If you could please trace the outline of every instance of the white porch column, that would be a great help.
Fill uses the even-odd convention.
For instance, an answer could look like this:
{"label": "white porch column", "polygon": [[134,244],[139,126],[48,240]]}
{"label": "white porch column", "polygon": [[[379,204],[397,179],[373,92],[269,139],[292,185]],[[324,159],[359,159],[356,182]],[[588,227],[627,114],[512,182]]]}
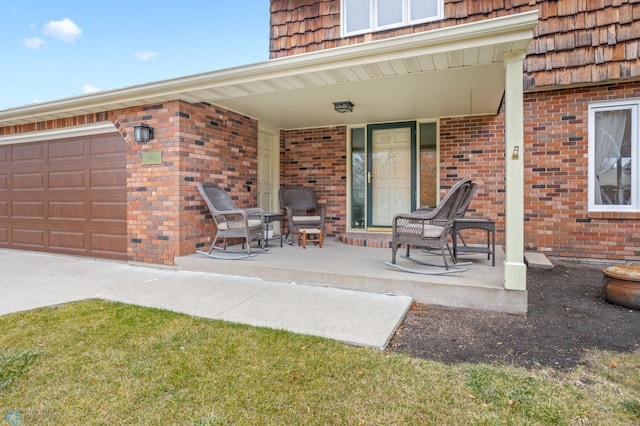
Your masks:
{"label": "white porch column", "polygon": [[505,207],[505,237],[504,288],[511,290],[526,290],[526,266],[524,262],[524,150],[523,142],[524,138],[523,77],[523,62],[526,54],[523,50],[519,52],[512,52],[504,55],[504,65],[506,69],[505,80]]}

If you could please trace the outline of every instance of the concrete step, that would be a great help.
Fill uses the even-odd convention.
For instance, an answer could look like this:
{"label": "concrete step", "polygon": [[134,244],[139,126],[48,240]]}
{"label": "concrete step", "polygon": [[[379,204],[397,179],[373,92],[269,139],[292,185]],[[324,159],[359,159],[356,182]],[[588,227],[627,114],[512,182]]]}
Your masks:
{"label": "concrete step", "polygon": [[[314,246],[303,249],[297,246],[272,246],[269,251],[248,259],[238,260],[219,260],[196,254],[180,257],[175,260],[180,269],[250,277],[309,285],[318,285],[378,293],[409,295],[420,303],[460,308],[467,308],[521,314],[527,311],[527,291],[506,291],[503,287],[504,272],[502,266],[504,255],[501,249],[496,252],[496,266],[492,267],[485,254],[471,253],[460,258],[474,263],[465,271],[444,275],[421,275],[398,271],[384,264],[391,259],[391,249],[376,249],[346,245],[335,239],[327,239],[322,249]],[[433,262],[443,262],[440,256],[412,252]]]}

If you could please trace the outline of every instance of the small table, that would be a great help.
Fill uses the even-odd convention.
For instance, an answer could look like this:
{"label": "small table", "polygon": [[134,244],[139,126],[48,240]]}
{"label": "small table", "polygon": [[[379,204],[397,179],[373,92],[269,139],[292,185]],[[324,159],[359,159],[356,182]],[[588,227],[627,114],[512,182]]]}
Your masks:
{"label": "small table", "polygon": [[490,219],[480,218],[460,218],[455,220],[452,228],[453,250],[454,258],[457,258],[457,238],[460,231],[464,229],[479,229],[487,231],[487,242],[486,247],[484,246],[477,247],[465,246],[463,250],[467,252],[487,253],[487,259],[492,259],[492,266],[495,266],[495,221]]}
{"label": "small table", "polygon": [[[279,221],[282,227],[282,222],[285,216],[281,213],[264,213],[265,223],[265,246],[268,247],[269,245],[269,224],[273,222]],[[280,235],[280,247],[283,247],[283,243],[282,241],[283,237],[281,228]]]}
{"label": "small table", "polygon": [[321,230],[316,228],[303,228],[298,230],[298,246],[302,245],[303,249],[306,249],[306,242],[312,242],[315,244],[319,244],[319,248],[322,248],[323,234]]}

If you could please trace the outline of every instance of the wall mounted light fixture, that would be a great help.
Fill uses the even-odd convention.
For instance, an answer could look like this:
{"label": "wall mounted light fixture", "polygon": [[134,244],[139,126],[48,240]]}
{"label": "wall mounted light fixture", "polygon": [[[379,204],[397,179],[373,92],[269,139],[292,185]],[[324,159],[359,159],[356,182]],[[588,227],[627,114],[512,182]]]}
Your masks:
{"label": "wall mounted light fixture", "polygon": [[136,143],[143,143],[147,142],[153,138],[153,128],[146,124],[139,124],[134,127],[134,139]]}
{"label": "wall mounted light fixture", "polygon": [[354,104],[350,101],[342,101],[338,102],[333,102],[335,111],[339,113],[344,113],[353,111]]}

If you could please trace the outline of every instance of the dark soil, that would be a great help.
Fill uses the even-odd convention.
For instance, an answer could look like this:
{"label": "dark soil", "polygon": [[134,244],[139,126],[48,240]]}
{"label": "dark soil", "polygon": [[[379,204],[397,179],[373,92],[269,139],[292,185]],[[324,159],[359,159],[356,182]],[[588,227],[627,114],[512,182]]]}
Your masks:
{"label": "dark soil", "polygon": [[525,316],[415,304],[391,341],[388,350],[408,353],[414,356],[449,363],[473,362],[510,364],[530,368],[538,366],[548,366],[556,368],[570,368],[580,363],[582,358],[588,351],[596,349],[623,352],[640,350],[640,312],[608,303],[602,294],[603,280],[602,267],[561,262],[550,270],[529,268],[527,272],[528,312]]}

